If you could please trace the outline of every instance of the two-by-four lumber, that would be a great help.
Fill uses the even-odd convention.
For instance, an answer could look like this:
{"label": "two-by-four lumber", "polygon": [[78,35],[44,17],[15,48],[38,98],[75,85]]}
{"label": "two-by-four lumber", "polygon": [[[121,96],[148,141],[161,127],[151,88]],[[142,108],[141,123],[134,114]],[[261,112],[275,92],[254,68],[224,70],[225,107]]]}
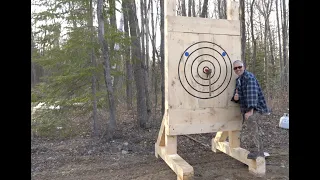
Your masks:
{"label": "two-by-four lumber", "polygon": [[160,156],[167,164],[177,175],[177,179],[185,180],[189,180],[193,178],[194,174],[194,170],[192,166],[189,164],[181,157],[177,154],[168,154],[166,153],[166,149],[167,148],[158,146],[158,148],[157,150]]}
{"label": "two-by-four lumber", "polygon": [[[164,126],[165,120],[163,120],[161,124],[157,140],[155,144],[155,155],[158,159],[158,154],[157,150],[156,150],[158,146],[163,146],[161,147],[165,146],[165,124]],[[164,117],[166,117],[165,115]]]}
{"label": "two-by-four lumber", "polygon": [[159,155],[177,175],[177,179],[180,180],[188,180],[193,179],[194,172],[193,167],[177,154],[177,136],[173,136],[165,134],[165,129],[166,117],[165,115],[162,121],[157,141],[155,144],[155,155],[158,159],[158,155]]}
{"label": "two-by-four lumber", "polygon": [[235,148],[240,147],[240,131],[238,130],[236,131],[228,131],[229,140],[229,144],[230,148]]}
{"label": "two-by-four lumber", "polygon": [[218,131],[216,134],[215,138],[212,139],[212,151],[217,153],[217,149],[215,145],[215,142],[222,142],[226,141],[226,140],[228,137],[228,132],[226,131]]}
{"label": "two-by-four lumber", "polygon": [[[218,150],[232,157],[245,164],[249,166],[249,171],[256,175],[257,176],[261,176],[265,175],[266,169],[266,167],[265,158],[259,156],[256,160],[248,159],[247,160],[247,156],[250,152],[246,149],[240,148],[240,142],[239,138],[240,134],[240,131],[226,131],[220,132],[222,131],[218,132],[217,131],[216,137],[212,139],[212,149],[215,153]],[[225,141],[228,136],[229,136],[229,142]]]}

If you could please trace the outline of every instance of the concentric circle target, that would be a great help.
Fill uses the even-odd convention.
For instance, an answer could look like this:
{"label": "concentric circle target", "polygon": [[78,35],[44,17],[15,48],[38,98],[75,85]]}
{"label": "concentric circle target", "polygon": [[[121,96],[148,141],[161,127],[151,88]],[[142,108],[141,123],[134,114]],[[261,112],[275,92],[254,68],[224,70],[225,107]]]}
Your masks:
{"label": "concentric circle target", "polygon": [[220,95],[228,86],[231,80],[232,76],[232,64],[228,54],[222,47],[212,42],[206,41],[201,41],[193,44],[186,49],[182,54],[179,62],[178,69],[178,74],[180,82],[183,88],[191,95],[197,98],[204,99],[208,99],[216,97]]}

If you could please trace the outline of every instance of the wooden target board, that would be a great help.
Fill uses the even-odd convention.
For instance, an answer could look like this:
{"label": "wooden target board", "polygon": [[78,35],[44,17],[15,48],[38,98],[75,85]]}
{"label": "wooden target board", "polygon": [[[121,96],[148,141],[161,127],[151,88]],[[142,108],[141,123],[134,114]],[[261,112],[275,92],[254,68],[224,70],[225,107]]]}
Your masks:
{"label": "wooden target board", "polygon": [[240,147],[240,131],[242,127],[242,119],[239,105],[231,101],[235,87],[235,82],[236,76],[233,71],[232,66],[234,61],[241,59],[241,48],[240,25],[238,10],[238,3],[230,0],[227,1],[227,13],[228,19],[212,19],[196,17],[188,17],[176,16],[176,4],[175,0],[164,0],[165,24],[164,25],[165,43],[165,58],[164,65],[165,87],[165,113],[163,117],[157,140],[155,144],[155,157],[160,156],[177,175],[178,180],[192,179],[194,174],[193,167],[177,154],[177,139],[178,135],[196,134],[217,132],[215,137],[212,140],[212,151],[216,152],[220,151],[248,165],[250,171],[259,176],[263,176],[266,173],[265,158],[259,157],[255,160],[247,159],[248,151]]}
{"label": "wooden target board", "polygon": [[[241,130],[241,117],[240,110],[238,105],[230,101],[235,87],[235,75],[232,69],[232,63],[236,60],[241,58],[240,20],[210,19],[195,17],[167,16],[167,22],[165,58],[165,89],[166,109],[168,118],[167,131],[167,135],[175,135],[205,133],[230,130]],[[205,72],[209,69],[210,73]]]}

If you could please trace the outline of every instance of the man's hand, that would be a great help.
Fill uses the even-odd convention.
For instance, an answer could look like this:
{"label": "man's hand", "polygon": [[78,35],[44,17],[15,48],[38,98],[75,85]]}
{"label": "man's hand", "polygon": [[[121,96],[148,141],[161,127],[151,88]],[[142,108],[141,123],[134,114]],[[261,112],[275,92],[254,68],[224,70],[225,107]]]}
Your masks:
{"label": "man's hand", "polygon": [[234,100],[237,101],[239,100],[238,90],[236,88],[236,92],[234,96]]}
{"label": "man's hand", "polygon": [[245,117],[246,121],[252,114],[253,116],[253,109],[251,109],[251,110],[245,113]]}

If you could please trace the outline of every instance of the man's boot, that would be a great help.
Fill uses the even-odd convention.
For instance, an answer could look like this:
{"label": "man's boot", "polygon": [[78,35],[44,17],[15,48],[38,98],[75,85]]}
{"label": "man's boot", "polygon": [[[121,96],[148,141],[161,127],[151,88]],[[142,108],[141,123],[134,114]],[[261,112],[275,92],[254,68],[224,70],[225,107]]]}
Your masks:
{"label": "man's boot", "polygon": [[259,157],[260,156],[261,157],[265,157],[263,152],[253,151],[254,152],[250,152],[247,157],[247,159],[249,159],[256,160],[258,156]]}

